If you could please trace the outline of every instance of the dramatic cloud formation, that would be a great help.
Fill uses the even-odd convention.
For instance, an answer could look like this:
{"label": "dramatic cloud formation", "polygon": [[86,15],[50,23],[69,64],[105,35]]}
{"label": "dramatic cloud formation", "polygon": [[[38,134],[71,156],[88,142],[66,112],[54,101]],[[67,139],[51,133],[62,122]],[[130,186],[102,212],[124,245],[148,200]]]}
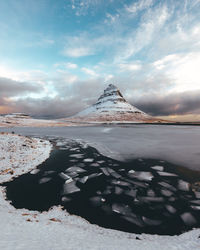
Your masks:
{"label": "dramatic cloud formation", "polygon": [[2,52],[0,56],[0,112],[26,112],[35,116],[52,117],[63,117],[71,115],[94,103],[108,83],[113,83],[118,86],[128,101],[152,115],[166,116],[186,116],[199,114],[200,110],[198,97],[200,93],[200,21],[199,17],[200,7],[200,0],[190,0],[177,1],[169,0],[164,1],[146,0],[87,0],[83,1],[75,0],[67,1],[63,0],[53,3],[49,0],[30,1],[20,0],[16,2],[9,0],[0,2],[0,7],[2,14],[0,18],[0,48]]}
{"label": "dramatic cloud formation", "polygon": [[200,91],[189,91],[191,92],[186,92],[179,94],[173,94],[161,97],[162,96],[146,96],[144,100],[141,98],[138,102],[134,103],[137,107],[141,109],[150,114],[160,116],[175,115],[196,114],[200,114]]}

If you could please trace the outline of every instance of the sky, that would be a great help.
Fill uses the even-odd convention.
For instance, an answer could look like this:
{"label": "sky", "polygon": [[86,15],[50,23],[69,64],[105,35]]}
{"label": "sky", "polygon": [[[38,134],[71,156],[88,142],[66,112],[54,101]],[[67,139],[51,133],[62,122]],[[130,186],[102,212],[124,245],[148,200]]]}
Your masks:
{"label": "sky", "polygon": [[152,115],[182,121],[200,121],[200,4],[200,0],[57,0],[0,0],[0,113],[23,112],[37,117],[56,118],[70,116],[94,103],[107,85],[111,83],[117,86],[128,101],[135,106]]}

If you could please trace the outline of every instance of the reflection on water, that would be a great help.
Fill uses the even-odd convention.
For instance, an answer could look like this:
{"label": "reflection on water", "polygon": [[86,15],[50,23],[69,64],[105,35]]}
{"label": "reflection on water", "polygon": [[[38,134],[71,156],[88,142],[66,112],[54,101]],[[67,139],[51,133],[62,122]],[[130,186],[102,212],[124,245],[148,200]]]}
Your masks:
{"label": "reflection on water", "polygon": [[51,206],[61,204],[69,213],[76,214],[85,218],[92,223],[109,228],[138,233],[167,234],[171,235],[181,233],[195,227],[200,227],[200,192],[192,191],[189,183],[185,180],[181,179],[178,168],[167,162],[159,160],[139,159],[127,162],[120,162],[101,155],[96,149],[85,145],[75,141],[63,141],[54,139],[58,148],[53,151],[48,159],[35,170],[27,174],[25,174],[5,184],[7,188],[7,197],[16,208],[24,208],[41,211],[48,210]]}

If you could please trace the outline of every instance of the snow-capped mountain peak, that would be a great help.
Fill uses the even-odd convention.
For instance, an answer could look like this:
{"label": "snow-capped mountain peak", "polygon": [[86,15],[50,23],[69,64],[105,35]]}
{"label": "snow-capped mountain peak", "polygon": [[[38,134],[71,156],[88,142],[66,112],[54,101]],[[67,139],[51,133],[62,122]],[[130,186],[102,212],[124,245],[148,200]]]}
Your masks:
{"label": "snow-capped mountain peak", "polygon": [[147,122],[145,121],[155,119],[127,102],[123,96],[120,91],[115,85],[111,84],[110,83],[106,89],[105,89],[103,93],[98,99],[96,103],[68,119],[75,121],[96,122],[131,122],[135,123],[140,122]]}
{"label": "snow-capped mountain peak", "polygon": [[111,84],[110,83],[106,89],[105,89],[103,94],[99,97],[97,102],[96,104],[107,101],[113,101],[126,102],[126,101],[123,97],[120,91],[115,85]]}

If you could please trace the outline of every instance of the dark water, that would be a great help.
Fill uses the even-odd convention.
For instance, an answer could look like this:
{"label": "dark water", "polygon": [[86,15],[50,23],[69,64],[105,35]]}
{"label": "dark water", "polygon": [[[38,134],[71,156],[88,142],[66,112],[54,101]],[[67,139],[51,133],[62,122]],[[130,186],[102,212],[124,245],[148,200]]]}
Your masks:
{"label": "dark water", "polygon": [[173,235],[182,233],[194,227],[200,227],[200,193],[191,191],[189,184],[176,173],[176,167],[168,162],[157,160],[143,159],[139,159],[127,162],[120,162],[101,155],[96,149],[82,144],[75,141],[67,141],[59,149],[55,149],[47,160],[38,167],[38,172],[34,171],[23,175],[10,182],[4,184],[7,189],[7,199],[11,201],[13,206],[17,208],[24,208],[41,211],[47,210],[54,205],[62,205],[69,213],[81,216],[91,222],[107,228],[111,228],[129,232]]}

